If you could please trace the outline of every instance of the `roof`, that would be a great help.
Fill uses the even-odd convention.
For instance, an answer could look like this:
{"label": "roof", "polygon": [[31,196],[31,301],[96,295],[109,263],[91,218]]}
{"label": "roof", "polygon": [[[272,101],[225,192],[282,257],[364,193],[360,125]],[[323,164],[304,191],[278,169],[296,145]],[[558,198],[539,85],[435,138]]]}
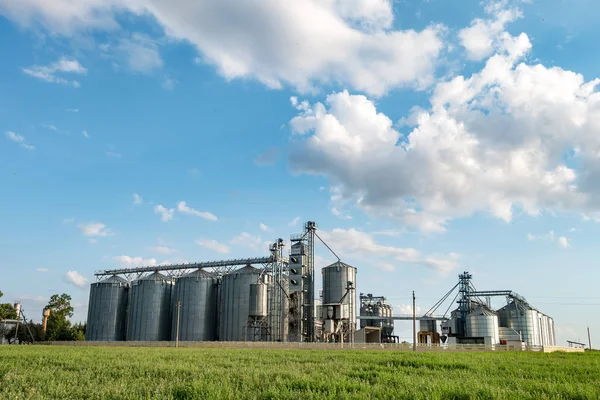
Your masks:
{"label": "roof", "polygon": [[260,274],[260,270],[251,266],[248,265],[240,269],[232,271],[226,275],[245,274]]}
{"label": "roof", "polygon": [[95,283],[102,284],[125,284],[129,282],[125,279],[121,277],[114,275]]}
{"label": "roof", "polygon": [[139,281],[168,281],[171,279],[163,275],[158,272],[155,272],[151,274],[146,276],[139,279]]}
{"label": "roof", "polygon": [[351,268],[355,269],[356,268],[349,265],[341,261],[337,261],[323,268]]}
{"label": "roof", "polygon": [[187,278],[198,278],[211,279],[215,279],[216,277],[215,275],[201,269],[196,269],[198,270],[193,271],[178,278],[178,279]]}

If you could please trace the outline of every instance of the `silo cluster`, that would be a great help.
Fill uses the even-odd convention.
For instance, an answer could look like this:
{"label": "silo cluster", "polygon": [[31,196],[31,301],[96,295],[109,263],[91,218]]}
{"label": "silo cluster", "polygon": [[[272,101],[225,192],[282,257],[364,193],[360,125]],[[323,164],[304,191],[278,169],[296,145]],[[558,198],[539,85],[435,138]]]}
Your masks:
{"label": "silo cluster", "polygon": [[[251,266],[247,266],[219,277],[203,270],[197,270],[175,279],[156,272],[130,282],[116,275],[91,284],[87,324],[86,341],[172,341],[242,341],[247,340],[248,327],[254,320],[266,327],[275,320],[280,326],[275,330],[284,332],[285,316],[270,320],[271,311],[283,313],[286,305],[274,307],[270,297],[275,292],[271,286],[271,276]],[[271,340],[270,336],[263,334],[259,340]],[[262,332],[271,332],[270,328]]]}

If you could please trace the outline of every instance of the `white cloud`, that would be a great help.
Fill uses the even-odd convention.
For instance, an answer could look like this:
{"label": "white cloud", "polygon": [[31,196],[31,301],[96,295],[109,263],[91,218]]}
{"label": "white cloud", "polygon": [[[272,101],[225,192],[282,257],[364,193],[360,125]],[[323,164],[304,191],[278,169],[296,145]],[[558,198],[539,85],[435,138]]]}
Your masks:
{"label": "white cloud", "polygon": [[395,266],[393,264],[387,263],[383,263],[381,264],[378,263],[374,264],[374,266],[375,268],[385,272],[392,272],[396,270]]}
{"label": "white cloud", "polygon": [[165,77],[161,85],[162,88],[166,90],[174,90],[175,87],[178,82],[174,79],[169,77]]}
{"label": "white cloud", "polygon": [[51,130],[55,132],[59,132],[60,130],[53,124],[42,124],[42,128],[43,127],[47,129]]}
{"label": "white cloud", "polygon": [[83,130],[82,133],[83,137],[88,138],[89,138],[89,135],[87,131],[85,130]]}
{"label": "white cloud", "polygon": [[[73,6],[72,0],[56,0],[49,2],[38,0],[19,0],[0,3],[0,12],[24,26],[29,26],[40,23],[51,31],[71,35],[92,29],[114,29],[119,26],[113,14],[125,10],[142,17],[153,16],[169,37],[190,42],[197,48],[202,63],[214,65],[219,73],[227,79],[254,78],[271,88],[280,88],[284,83],[303,91],[310,91],[317,84],[339,83],[375,95],[381,95],[392,88],[408,85],[422,87],[431,83],[436,62],[443,47],[441,37],[444,27],[430,26],[421,31],[407,30],[395,30],[391,0],[321,0],[241,2],[234,0],[211,2],[179,0],[88,0]],[[159,58],[151,52],[143,54],[140,68],[159,65]]]}
{"label": "white cloud", "polygon": [[[413,308],[411,304],[400,304],[395,307],[395,310],[396,308],[398,314],[403,315],[412,315],[413,313]],[[416,305],[415,310],[416,315],[421,315],[421,314],[424,310],[418,306],[417,307]]]}
{"label": "white cloud", "polygon": [[21,135],[15,133],[11,131],[6,131],[5,134],[6,138],[11,141],[18,144],[21,147],[26,149],[27,150],[33,150],[36,148],[33,146],[25,143],[25,138]]}
{"label": "white cloud", "polygon": [[75,218],[74,217],[70,217],[68,218],[64,218],[62,222],[64,223],[62,224],[71,224],[75,222]]}
{"label": "white cloud", "polygon": [[120,255],[122,256],[117,256],[113,257],[113,260],[118,263],[121,267],[126,268],[134,267],[151,266],[155,266],[159,264],[155,258],[145,258],[138,256],[133,257],[125,255]]}
{"label": "white cloud", "polygon": [[243,232],[239,235],[238,235],[231,239],[230,244],[245,247],[253,250],[259,252],[268,252],[269,246],[271,242],[263,240],[260,236],[255,236],[250,234],[246,232]]}
{"label": "white cloud", "polygon": [[490,1],[485,9],[486,13],[490,15],[490,19],[482,19],[478,18],[472,21],[470,26],[459,31],[459,37],[461,44],[466,50],[469,59],[479,61],[491,55],[495,50],[502,49],[511,44],[511,37],[504,30],[507,24],[523,17],[521,11],[517,8],[507,8],[507,1],[502,0],[498,1]]}
{"label": "white cloud", "polygon": [[149,249],[154,252],[160,254],[169,255],[167,254],[172,254],[177,252],[177,250],[169,247],[167,246],[157,246],[153,247],[150,247]]}
{"label": "white cloud", "polygon": [[112,233],[105,224],[96,222],[89,222],[91,223],[83,224],[79,225],[79,228],[83,235],[87,237],[104,237],[112,235]]}
{"label": "white cloud", "polygon": [[527,238],[530,242],[531,241],[536,239],[536,236],[529,233],[527,234]]}
{"label": "white cloud", "polygon": [[65,110],[68,112],[78,113],[79,111],[79,109],[77,108],[69,108]]}
{"label": "white cloud", "polygon": [[403,248],[381,245],[375,242],[372,236],[367,233],[352,228],[347,230],[338,228],[329,232],[325,231],[319,231],[319,234],[327,244],[339,254],[358,257],[376,262],[382,262],[377,258],[382,259],[390,258],[400,262],[424,266],[445,273],[449,272],[458,266],[459,255],[454,253],[446,255],[423,255],[417,250],[413,248]]}
{"label": "white cloud", "polygon": [[154,209],[154,213],[156,214],[160,214],[161,216],[161,221],[163,222],[167,222],[171,220],[172,220],[174,213],[175,210],[171,208],[172,209],[168,209],[161,205],[156,205]]}
{"label": "white cloud", "polygon": [[231,252],[231,251],[227,245],[219,243],[218,241],[214,240],[204,240],[200,239],[202,240],[197,240],[196,243],[200,246],[213,251],[223,254],[227,254]]}
{"label": "white cloud", "polygon": [[295,217],[289,224],[288,222],[288,226],[293,227],[297,226],[298,222],[299,222],[301,217],[297,216],[299,217]]}
{"label": "white cloud", "polygon": [[45,268],[36,268],[35,271],[41,273],[46,273],[50,271],[49,269]]}
{"label": "white cloud", "polygon": [[401,232],[397,230],[391,229],[387,229],[389,230],[384,230],[372,232],[370,234],[373,236],[385,236],[396,237],[400,236]]}
{"label": "white cloud", "polygon": [[88,279],[83,276],[78,272],[69,270],[65,275],[65,280],[69,283],[81,288],[85,287],[88,281]]}
{"label": "white cloud", "polygon": [[131,71],[149,75],[155,71],[162,68],[163,64],[159,51],[158,42],[143,34],[135,33],[129,38],[121,39],[116,47],[116,51],[127,60],[127,66]]}
{"label": "white cloud", "polygon": [[572,247],[571,246],[568,239],[565,237],[563,236],[559,237],[557,244],[558,242],[559,247],[567,249],[566,248]]}
{"label": "white cloud", "polygon": [[261,231],[265,232],[270,230],[270,228],[266,225],[264,223],[260,223],[259,226],[261,230]]}
{"label": "white cloud", "polygon": [[190,215],[194,215],[200,217],[204,219],[213,221],[217,221],[218,219],[215,215],[209,212],[203,211],[199,211],[189,207],[185,201],[180,201],[177,206],[177,210],[182,213]]}
{"label": "white cloud", "polygon": [[47,66],[43,66],[35,65],[27,68],[23,68],[22,71],[26,74],[39,79],[52,83],[66,84],[75,87],[79,87],[80,85],[78,81],[74,80],[69,80],[59,75],[68,74],[72,74],[83,75],[87,74],[87,69],[82,66],[77,60],[63,57],[57,61]]}
{"label": "white cloud", "polygon": [[443,231],[448,221],[483,211],[507,222],[511,221],[515,213],[537,215],[546,210],[581,213],[600,212],[600,95],[596,89],[600,79],[586,82],[582,75],[556,67],[548,68],[540,64],[532,65],[519,61],[519,56],[531,46],[527,36],[523,34],[513,39],[514,46],[488,59],[482,70],[469,77],[459,76],[437,85],[430,100],[430,110],[416,109],[404,121],[411,130],[406,136],[394,129],[391,119],[377,110],[374,103],[365,97],[344,92],[329,95],[324,103],[309,104],[303,101],[298,115],[290,123],[295,141],[291,147],[290,162],[292,171],[324,176],[337,188],[336,201],[341,203],[351,201],[370,215],[398,221],[425,231]]}
{"label": "white cloud", "polygon": [[135,193],[134,195],[133,193],[133,205],[139,205],[143,203],[143,199],[139,194]]}

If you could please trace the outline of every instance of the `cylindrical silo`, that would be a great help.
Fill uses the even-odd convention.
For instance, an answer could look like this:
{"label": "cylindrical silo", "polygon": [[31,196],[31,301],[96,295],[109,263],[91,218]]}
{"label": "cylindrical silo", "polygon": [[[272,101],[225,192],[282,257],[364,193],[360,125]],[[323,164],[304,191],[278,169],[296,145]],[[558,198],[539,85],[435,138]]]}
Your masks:
{"label": "cylindrical silo", "polygon": [[495,345],[499,343],[499,326],[498,317],[496,313],[484,307],[476,307],[466,316],[466,328],[468,337],[490,338],[491,344]]}
{"label": "cylindrical silo", "polygon": [[157,272],[132,282],[129,300],[129,310],[127,328],[127,341],[169,341],[171,337],[171,319],[172,311],[171,296],[174,283],[172,280]]}
{"label": "cylindrical silo", "polygon": [[245,341],[244,329],[248,322],[250,306],[250,286],[259,282],[260,274],[260,270],[249,266],[240,269],[223,276],[221,283],[219,304],[220,306],[219,331],[219,341]]}
{"label": "cylindrical silo", "polygon": [[86,341],[124,341],[126,333],[126,319],[129,284],[125,279],[117,276],[112,276],[101,281],[90,284],[90,292],[86,332]]}
{"label": "cylindrical silo", "polygon": [[323,304],[336,304],[341,303],[347,311],[351,323],[355,324],[356,318],[355,314],[356,300],[356,268],[339,261],[322,269],[323,285]]}
{"label": "cylindrical silo", "polygon": [[[177,323],[179,319],[179,341],[215,341],[217,332],[217,279],[213,274],[200,270],[196,270],[177,279],[172,296],[172,322],[171,337],[174,341],[177,337]],[[178,301],[180,305],[179,318],[177,315],[177,307]]]}
{"label": "cylindrical silo", "polygon": [[540,344],[539,327],[537,320],[537,311],[532,309],[529,305],[513,301],[499,310],[498,311],[499,321],[501,326],[510,328],[521,334],[521,340],[529,346],[537,346]]}

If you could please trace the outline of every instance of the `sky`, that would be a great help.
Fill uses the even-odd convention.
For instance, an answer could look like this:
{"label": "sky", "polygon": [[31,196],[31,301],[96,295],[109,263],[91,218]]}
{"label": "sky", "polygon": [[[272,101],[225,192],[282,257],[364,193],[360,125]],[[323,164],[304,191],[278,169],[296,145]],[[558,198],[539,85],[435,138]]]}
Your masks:
{"label": "sky", "polygon": [[[317,221],[320,235],[343,261],[358,268],[357,291],[387,297],[397,314],[411,312],[411,294],[414,289],[419,313],[427,310],[455,284],[461,271],[471,271],[477,289],[515,291],[555,320],[558,344],[566,345],[566,340],[586,341],[589,324],[593,342],[600,343],[597,243],[600,232],[600,104],[596,16],[600,3],[590,0],[393,1],[389,0],[216,1],[158,0],[0,0],[0,260],[2,301],[20,301],[28,318],[39,320],[42,308],[54,292],[72,295],[76,321],[86,320],[89,289],[95,270],[268,255],[268,243],[301,232],[305,221]],[[317,268],[336,260],[323,245],[316,250]],[[397,334],[410,341],[410,324],[396,323]]]}

